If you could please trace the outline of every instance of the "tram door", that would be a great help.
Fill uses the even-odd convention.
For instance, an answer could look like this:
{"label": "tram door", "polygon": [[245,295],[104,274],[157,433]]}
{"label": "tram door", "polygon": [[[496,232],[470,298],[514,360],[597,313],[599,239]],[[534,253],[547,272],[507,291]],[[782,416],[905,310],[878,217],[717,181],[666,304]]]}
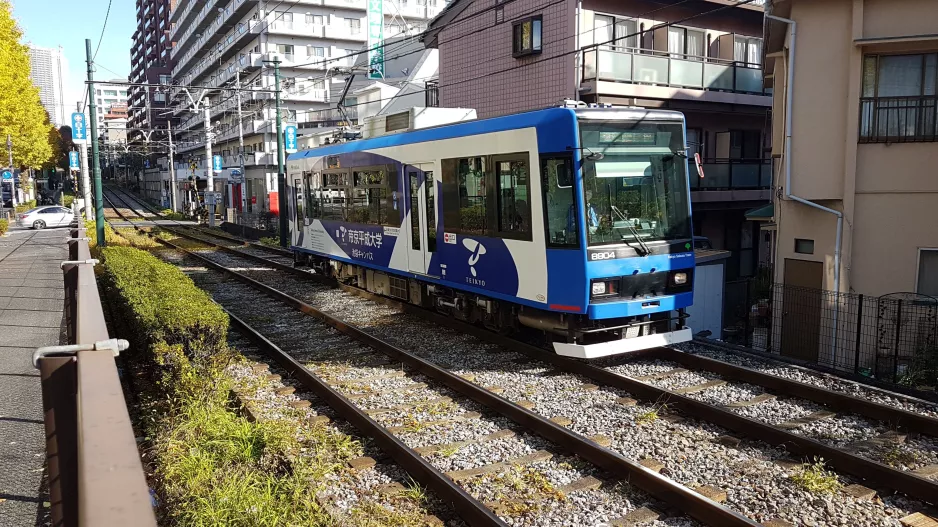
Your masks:
{"label": "tram door", "polygon": [[399,236],[406,236],[408,240],[408,269],[412,272],[422,274],[428,274],[431,259],[436,250],[436,227],[437,223],[436,204],[436,184],[433,164],[428,164],[405,165],[405,188],[409,214],[405,232],[401,232]]}

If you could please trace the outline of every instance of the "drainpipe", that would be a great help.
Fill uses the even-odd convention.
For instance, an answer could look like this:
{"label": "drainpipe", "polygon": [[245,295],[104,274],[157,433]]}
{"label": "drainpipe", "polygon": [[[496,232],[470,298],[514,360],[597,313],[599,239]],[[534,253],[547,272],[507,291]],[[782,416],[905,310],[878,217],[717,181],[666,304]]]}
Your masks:
{"label": "drainpipe", "polygon": [[838,329],[839,307],[841,246],[842,242],[843,222],[843,213],[839,211],[818,204],[803,198],[793,195],[791,191],[791,153],[792,131],[792,109],[796,36],[796,24],[794,20],[766,14],[766,18],[776,20],[788,24],[790,29],[790,41],[788,59],[786,91],[785,126],[785,183],[784,190],[786,198],[834,215],[837,219],[834,255],[834,290],[837,294],[834,309],[833,325],[834,329],[831,339],[831,353],[835,355]]}

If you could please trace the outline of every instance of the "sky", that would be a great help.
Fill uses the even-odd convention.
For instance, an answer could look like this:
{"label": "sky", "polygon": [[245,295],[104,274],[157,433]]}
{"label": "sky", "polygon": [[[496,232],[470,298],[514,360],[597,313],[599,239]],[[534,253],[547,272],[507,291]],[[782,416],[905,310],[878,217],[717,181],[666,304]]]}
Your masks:
{"label": "sky", "polygon": [[[44,47],[63,47],[68,64],[68,72],[65,76],[65,101],[68,111],[74,111],[75,104],[83,97],[87,73],[85,39],[91,39],[93,54],[102,34],[102,27],[108,8],[109,0],[12,0],[14,13],[24,34],[23,41]],[[96,58],[95,80],[126,79],[130,71],[130,56],[131,38],[136,27],[136,2],[132,0],[112,0],[107,22]]]}

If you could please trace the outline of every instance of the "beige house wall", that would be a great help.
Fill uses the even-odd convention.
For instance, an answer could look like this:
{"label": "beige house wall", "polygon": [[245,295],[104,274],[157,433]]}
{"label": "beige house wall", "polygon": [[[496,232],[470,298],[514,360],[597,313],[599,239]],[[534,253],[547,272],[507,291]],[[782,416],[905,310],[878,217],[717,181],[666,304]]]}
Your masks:
{"label": "beige house wall", "polygon": [[[873,295],[915,290],[919,247],[938,247],[938,142],[887,144],[858,144],[858,124],[864,53],[909,53],[938,50],[938,2],[931,0],[775,0],[772,12],[798,22],[794,76],[791,193],[844,213],[840,290]],[[784,259],[791,258],[824,262],[824,289],[833,289],[836,216],[793,201],[782,199],[776,201],[777,242],[776,281],[784,282]],[[784,127],[788,35],[784,50],[766,49],[776,57],[772,80],[774,88],[773,113],[773,155],[779,158],[775,179],[776,187],[785,186]],[[794,254],[794,238],[814,239],[814,255]]]}

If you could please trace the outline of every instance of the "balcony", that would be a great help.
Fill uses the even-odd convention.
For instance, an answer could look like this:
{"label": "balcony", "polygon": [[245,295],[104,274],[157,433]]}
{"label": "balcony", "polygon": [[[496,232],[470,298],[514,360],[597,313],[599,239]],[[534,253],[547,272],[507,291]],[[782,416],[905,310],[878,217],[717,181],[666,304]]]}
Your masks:
{"label": "balcony", "polygon": [[325,26],[325,37],[328,38],[342,40],[351,40],[364,42],[366,39],[366,35],[362,26],[355,28],[353,28],[343,23],[344,24],[333,24]]}
{"label": "balcony", "polygon": [[751,160],[715,159],[704,162],[703,168],[705,173],[705,178],[698,178],[691,164],[690,188],[693,202],[742,201],[750,201],[767,200],[771,199],[772,175],[772,160]]}
{"label": "balcony", "polygon": [[[244,154],[244,163],[245,167],[272,165],[277,162],[272,153],[262,152],[248,152]],[[240,163],[239,156],[236,154],[223,157],[224,168],[231,168],[238,167]]]}
{"label": "balcony", "polygon": [[938,98],[934,94],[923,96],[881,97],[860,97],[859,143],[937,142],[938,137]]}
{"label": "balcony", "polygon": [[327,89],[322,89],[301,87],[283,91],[281,93],[282,99],[287,101],[308,102],[328,102],[329,98]]}
{"label": "balcony", "polygon": [[[303,21],[292,21],[286,22],[282,20],[271,21],[268,27],[268,32],[274,34],[279,34],[295,36],[321,38],[325,37],[325,25],[307,24]],[[271,16],[272,20],[276,16]]]}
{"label": "balcony", "polygon": [[337,7],[342,7],[346,8],[359,9],[363,10],[366,9],[366,0],[323,0],[323,5]]}
{"label": "balcony", "polygon": [[705,57],[677,58],[666,52],[621,47],[613,49],[600,49],[592,48],[583,50],[583,84],[580,90],[601,95],[611,95],[653,98],[674,98],[766,106],[771,106],[771,92],[763,89],[762,68],[731,61]]}

